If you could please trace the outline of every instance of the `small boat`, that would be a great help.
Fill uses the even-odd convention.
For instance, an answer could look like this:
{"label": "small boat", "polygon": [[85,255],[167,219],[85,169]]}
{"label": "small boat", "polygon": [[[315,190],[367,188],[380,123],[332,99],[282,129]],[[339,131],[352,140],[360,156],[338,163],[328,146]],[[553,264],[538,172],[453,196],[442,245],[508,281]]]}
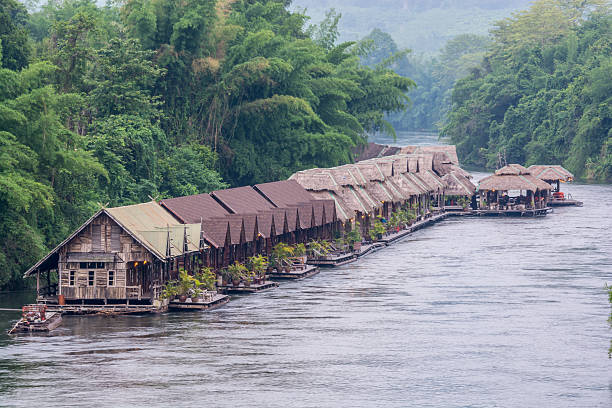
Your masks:
{"label": "small boat", "polygon": [[60,312],[47,312],[47,306],[42,304],[35,304],[31,305],[27,305],[22,307],[22,317],[8,333],[13,334],[27,332],[49,332],[57,327],[61,324],[62,318]]}

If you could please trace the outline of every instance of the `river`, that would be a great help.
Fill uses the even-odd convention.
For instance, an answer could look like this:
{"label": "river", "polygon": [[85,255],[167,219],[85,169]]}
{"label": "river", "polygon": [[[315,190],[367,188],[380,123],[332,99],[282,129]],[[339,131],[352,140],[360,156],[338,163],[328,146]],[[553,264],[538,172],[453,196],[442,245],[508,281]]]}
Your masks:
{"label": "river", "polygon": [[[584,201],[584,208],[561,208],[544,218],[452,218],[416,233],[391,246],[344,267],[324,270],[318,275],[302,281],[285,283],[275,290],[235,299],[216,311],[121,317],[68,317],[53,334],[10,337],[5,334],[16,313],[0,311],[0,406],[175,406],[356,407],[570,407],[612,407],[612,362],[607,355],[611,333],[606,320],[610,310],[603,284],[612,282],[612,224],[607,203],[612,202],[612,185],[565,184],[565,191]],[[0,307],[16,307],[27,301],[29,294],[0,295]]]}

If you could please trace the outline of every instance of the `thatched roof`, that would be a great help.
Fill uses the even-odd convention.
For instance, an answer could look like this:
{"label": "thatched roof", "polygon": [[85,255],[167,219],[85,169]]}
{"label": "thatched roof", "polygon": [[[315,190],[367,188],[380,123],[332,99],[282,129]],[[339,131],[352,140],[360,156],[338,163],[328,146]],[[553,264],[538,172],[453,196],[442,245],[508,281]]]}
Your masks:
{"label": "thatched roof", "polygon": [[[336,214],[339,220],[344,222],[349,219],[354,217],[354,213],[336,192],[328,190],[324,191],[323,190],[319,191],[314,191],[310,193],[316,198],[314,199],[326,200],[330,199],[334,201],[336,209]],[[326,216],[328,216],[326,209]]]}
{"label": "thatched roof", "polygon": [[353,149],[353,154],[356,161],[368,160],[368,159],[396,154],[400,148],[391,146],[378,144],[370,142],[365,145],[361,145],[357,146]]}
{"label": "thatched roof", "polygon": [[460,174],[465,177],[469,179],[473,177],[472,176],[471,174],[460,167],[456,165],[449,163],[443,163],[439,165],[434,169],[438,175],[443,176],[452,173]]}
{"label": "thatched roof", "polygon": [[373,181],[375,182],[371,182],[365,187],[370,196],[375,199],[381,204],[385,202],[392,202],[396,201],[391,193],[384,187],[382,183],[378,181]]}
{"label": "thatched roof", "polygon": [[429,146],[405,146],[400,149],[400,153],[405,154],[412,154],[425,153],[429,154],[440,153],[444,153],[452,164],[459,165],[459,162],[457,154],[455,145],[431,145]]}
{"label": "thatched roof", "polygon": [[399,202],[407,200],[412,196],[408,193],[400,188],[391,177],[382,182],[380,182],[383,186],[393,197],[393,202]]}
{"label": "thatched roof", "polygon": [[317,191],[336,190],[340,188],[340,187],[330,173],[323,169],[311,169],[313,170],[302,171],[295,173],[289,179],[294,180],[304,188],[312,193]]}
{"label": "thatched roof", "polygon": [[375,162],[371,161],[360,162],[353,165],[358,168],[362,175],[369,181],[383,181],[385,177],[380,169]]}
{"label": "thatched roof", "polygon": [[419,177],[416,173],[407,173],[403,175],[410,180],[424,193],[433,192],[436,190],[435,186],[431,186],[426,182]]}
{"label": "thatched roof", "polygon": [[539,179],[552,182],[553,181],[563,181],[565,182],[574,180],[574,175],[566,169],[559,165],[531,165],[528,169],[531,174]]}
{"label": "thatched roof", "polygon": [[523,175],[530,174],[529,170],[523,166],[519,164],[509,164],[497,170],[496,170],[495,174],[498,175]]}
{"label": "thatched roof", "polygon": [[476,192],[476,188],[470,180],[461,174],[454,172],[450,172],[452,173],[447,174],[442,177],[442,180],[445,184],[445,195],[471,196]]}
{"label": "thatched roof", "polygon": [[422,189],[413,181],[411,179],[407,174],[401,174],[392,177],[391,180],[393,181],[394,185],[398,186],[403,193],[404,197],[408,198],[412,196],[417,196],[421,194],[425,194],[427,192]]}
{"label": "thatched roof", "polygon": [[[542,190],[551,190],[552,188],[549,184],[529,174],[503,174],[501,175],[495,174],[480,180],[478,190],[498,190],[502,191],[513,190],[527,190],[531,191]],[[506,173],[508,170],[504,170]]]}
{"label": "thatched roof", "polygon": [[422,171],[416,174],[420,179],[424,181],[432,188],[436,191],[440,192],[444,190],[445,186],[444,182],[442,181],[440,177],[435,174],[432,170],[425,170],[427,171]]}

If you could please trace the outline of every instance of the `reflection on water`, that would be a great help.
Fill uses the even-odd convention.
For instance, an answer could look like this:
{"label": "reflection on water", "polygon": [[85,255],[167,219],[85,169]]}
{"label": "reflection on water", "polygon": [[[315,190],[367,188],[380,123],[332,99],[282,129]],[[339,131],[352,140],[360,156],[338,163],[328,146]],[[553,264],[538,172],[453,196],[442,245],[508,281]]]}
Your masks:
{"label": "reflection on water", "polygon": [[[63,325],[50,335],[9,337],[0,333],[0,405],[14,406],[168,406],[365,407],[446,406],[561,407],[612,407],[610,363],[607,357],[610,335],[606,320],[609,310],[603,283],[612,281],[611,223],[605,203],[612,201],[612,186],[563,185],[568,191],[585,202],[584,208],[563,208],[542,219],[499,218],[448,219],[351,265],[323,272],[305,281],[285,283],[275,290],[233,300],[225,307],[211,312],[122,317],[65,317]],[[2,305],[9,303],[5,295],[0,295]],[[2,319],[13,319],[15,315],[2,314]]]}

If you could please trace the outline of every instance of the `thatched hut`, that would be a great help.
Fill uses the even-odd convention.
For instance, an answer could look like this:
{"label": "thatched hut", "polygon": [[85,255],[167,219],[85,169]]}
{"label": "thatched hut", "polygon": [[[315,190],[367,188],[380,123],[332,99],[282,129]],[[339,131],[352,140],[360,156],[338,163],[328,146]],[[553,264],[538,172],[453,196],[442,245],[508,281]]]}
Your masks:
{"label": "thatched hut", "polygon": [[445,191],[445,209],[466,209],[476,191],[476,186],[466,177],[462,174],[457,172],[452,172],[443,176],[442,179],[445,185],[444,189]]}
{"label": "thatched hut", "polygon": [[485,178],[481,180],[478,187],[480,203],[480,209],[498,210],[529,209],[539,209],[546,208],[549,200],[549,193],[552,188],[549,184],[531,175],[527,169],[520,165],[516,164],[512,164],[504,167],[496,171],[494,175]]}
{"label": "thatched hut", "polygon": [[530,174],[540,179],[545,181],[553,186],[553,192],[560,192],[560,183],[570,182],[574,180],[574,175],[566,169],[559,165],[533,165],[528,168]]}

